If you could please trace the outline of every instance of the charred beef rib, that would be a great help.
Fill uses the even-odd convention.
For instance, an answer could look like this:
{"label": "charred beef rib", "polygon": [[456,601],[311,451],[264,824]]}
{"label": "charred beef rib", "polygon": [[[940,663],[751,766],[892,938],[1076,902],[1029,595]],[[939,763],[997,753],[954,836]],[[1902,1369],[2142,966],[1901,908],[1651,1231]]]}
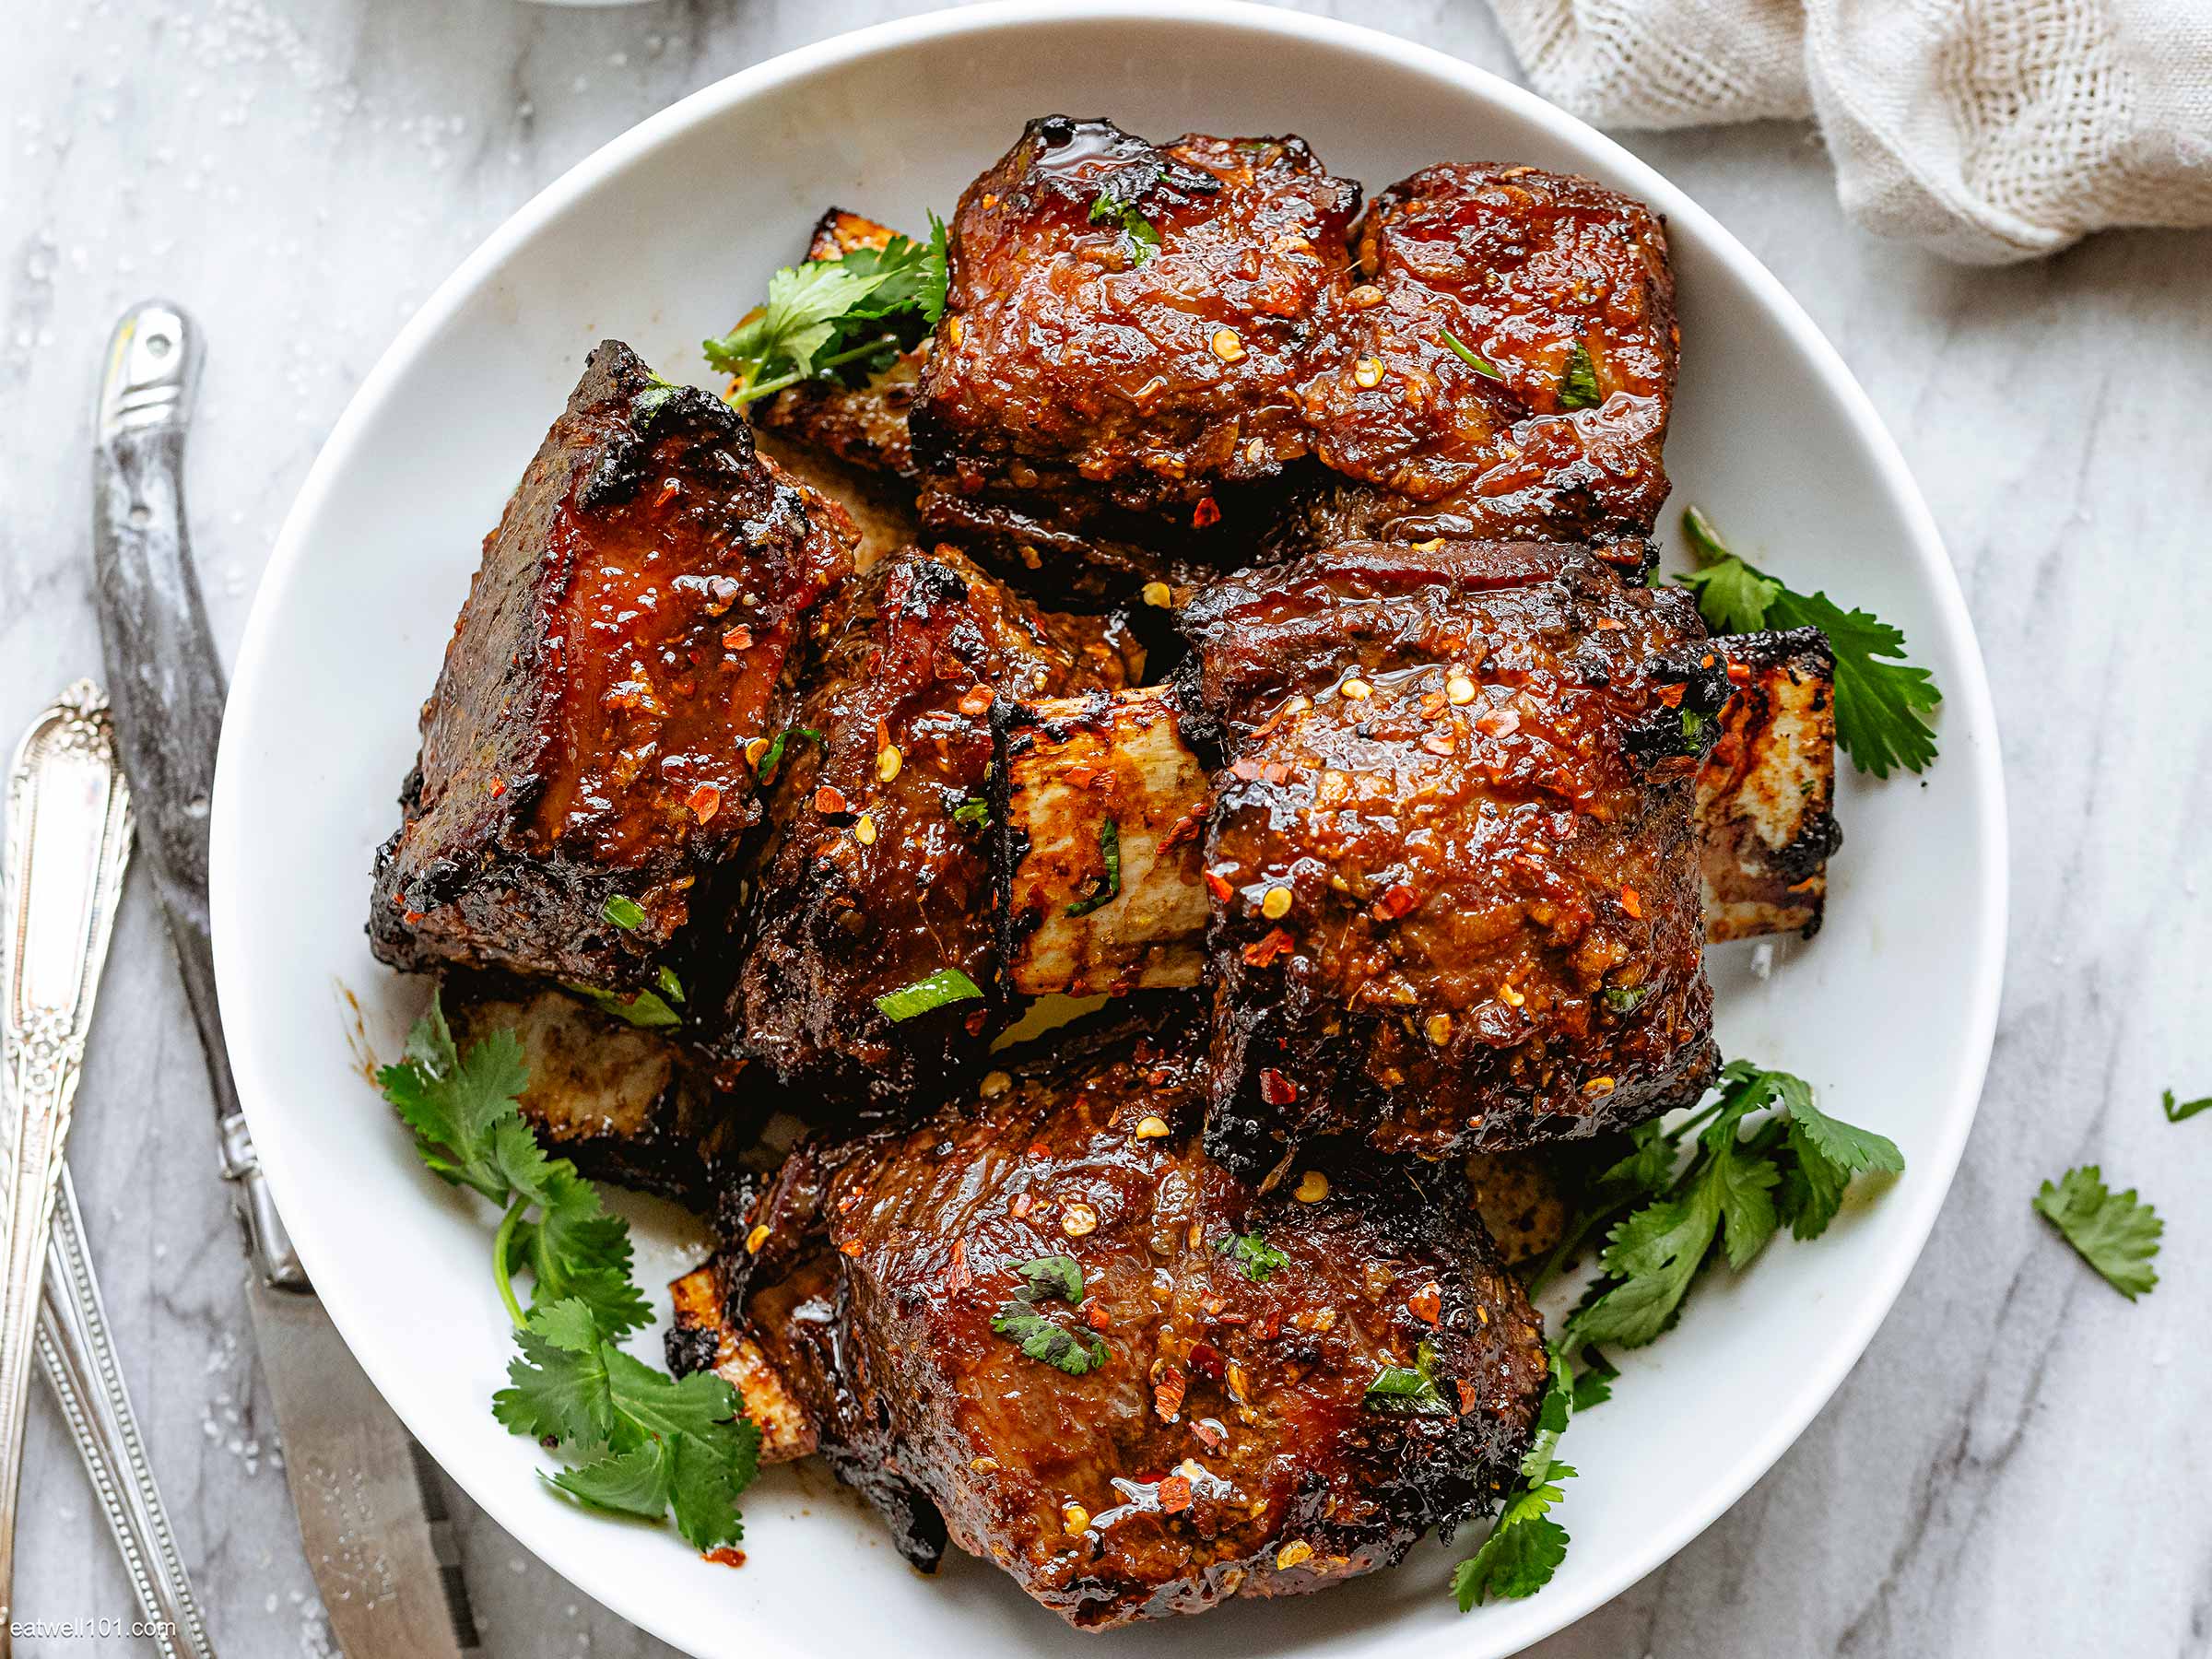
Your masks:
{"label": "charred beef rib", "polygon": [[490,536],[423,716],[420,757],[402,793],[403,824],[377,855],[370,934],[377,955],[403,970],[452,961],[621,992],[648,982],[691,910],[695,884],[728,855],[757,814],[747,741],[782,728],[808,614],[849,569],[853,530],[841,508],[785,481],[756,454],[747,426],[713,395],[660,382],[625,345],[600,345]]}
{"label": "charred beef rib", "polygon": [[732,1206],[726,1252],[677,1290],[679,1326],[669,1345],[678,1369],[719,1365],[784,1455],[818,1449],[885,1513],[911,1560],[933,1566],[946,1540],[1006,1568],[1031,1596],[1084,1628],[1199,1610],[1236,1595],[1301,1594],[1398,1560],[1424,1532],[1488,1511],[1525,1450],[1549,1367],[1537,1320],[1476,1218],[1454,1172],[1383,1168],[1359,1154],[1318,1155],[1298,1189],[1262,1199],[1198,1148],[1206,1091],[1203,1038],[1175,1016],[1155,1033],[1056,1037],[916,1127],[803,1145],[759,1197]]}
{"label": "charred beef rib", "polygon": [[[741,964],[724,1023],[739,1053],[818,1096],[885,1104],[905,1103],[978,1067],[988,1042],[1005,1025],[1006,999],[997,993],[983,788],[994,748],[988,712],[998,693],[1046,696],[1127,685],[1143,660],[1112,620],[1042,614],[947,547],[930,553],[911,549],[877,565],[823,611],[820,645],[785,736],[759,749],[774,759],[760,853],[750,873],[749,902],[733,915],[732,959]],[[955,970],[986,993],[894,1020],[877,999]]]}
{"label": "charred beef rib", "polygon": [[1590,543],[1633,568],[1669,490],[1661,455],[1676,378],[1678,345],[1665,227],[1644,205],[1586,180],[1524,166],[1435,165],[1383,191],[1358,227],[1356,265],[1331,288],[1300,393],[1319,458],[1338,476],[1317,487],[1279,539],[1293,547],[1319,547],[1364,537],[1418,540],[1441,535]]}
{"label": "charred beef rib", "polygon": [[[1698,1094],[1714,1066],[1693,805],[1696,780],[1732,681],[1686,593],[1626,583],[1588,551],[1556,545],[1361,544],[1215,584],[1182,613],[1194,649],[1179,692],[1217,766],[1197,800],[1171,764],[1159,706],[1147,711],[1156,753],[1132,757],[1126,780],[1078,745],[1052,744],[1136,807],[1134,854],[1114,861],[1140,879],[1095,912],[1128,902],[1124,933],[1100,945],[1058,935],[1043,953],[1024,940],[1065,926],[1065,910],[1034,887],[1033,843],[1081,857],[1081,830],[1040,821],[1036,797],[1055,786],[1029,769],[1018,715],[1004,711],[1005,960],[1022,971],[1124,959],[1165,983],[1189,964],[1187,926],[1202,897],[1208,921],[1205,977],[1214,997],[1214,1098],[1206,1149],[1253,1178],[1276,1170],[1308,1137],[1350,1133],[1392,1154],[1505,1149],[1632,1124]],[[1119,821],[1092,814],[1097,841],[1119,841]],[[1062,814],[1082,797],[1058,768]],[[1190,850],[1202,808],[1204,846]]]}
{"label": "charred beef rib", "polygon": [[1286,466],[1309,453],[1310,435],[1297,395],[1322,294],[1347,265],[1347,233],[1360,199],[1358,185],[1330,176],[1301,139],[1187,136],[1159,147],[1103,121],[1053,116],[1030,122],[1013,148],[964,192],[951,225],[948,301],[923,370],[910,420],[926,528],[959,536],[1050,591],[1123,594],[1218,547],[1234,562],[1272,516]]}

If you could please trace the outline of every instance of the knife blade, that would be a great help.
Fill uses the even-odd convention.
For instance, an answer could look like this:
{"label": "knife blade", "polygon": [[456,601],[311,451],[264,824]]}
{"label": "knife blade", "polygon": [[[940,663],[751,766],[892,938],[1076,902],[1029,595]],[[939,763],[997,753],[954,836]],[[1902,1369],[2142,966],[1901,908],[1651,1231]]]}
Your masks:
{"label": "knife blade", "polygon": [[363,1375],[311,1288],[256,1159],[231,1075],[214,981],[207,891],[208,814],[226,688],[191,559],[182,490],[183,449],[204,349],[197,327],[177,305],[153,300],[126,312],[112,336],[97,408],[94,466],[95,587],[120,748],[140,815],[140,856],[153,875],[203,1044],[218,1124],[222,1174],[230,1182],[251,1265],[249,1300],[285,1447],[287,1477],[332,1630],[349,1659],[453,1659],[478,1647],[441,1494],[419,1449]]}

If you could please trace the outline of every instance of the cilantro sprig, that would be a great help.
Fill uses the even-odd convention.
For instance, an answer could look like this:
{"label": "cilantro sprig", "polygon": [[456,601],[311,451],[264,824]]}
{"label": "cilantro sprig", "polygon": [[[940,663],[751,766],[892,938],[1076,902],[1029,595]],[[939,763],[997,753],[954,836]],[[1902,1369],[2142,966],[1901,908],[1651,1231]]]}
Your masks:
{"label": "cilantro sprig", "polygon": [[893,234],[882,249],[856,248],[835,259],[812,260],[777,271],[770,280],[766,300],[726,335],[702,342],[709,365],[736,380],[726,399],[738,407],[806,380],[840,372],[861,378],[888,371],[901,351],[912,348],[943,314],[948,280],[947,231],[942,222],[931,213],[932,237],[926,243]]}
{"label": "cilantro sprig", "polygon": [[1289,1265],[1289,1256],[1257,1231],[1223,1237],[1215,1245],[1216,1253],[1227,1255],[1236,1264],[1245,1277],[1252,1282],[1264,1283],[1277,1270]]}
{"label": "cilantro sprig", "polygon": [[1139,209],[1109,190],[1101,190],[1089,207],[1087,218],[1090,223],[1117,222],[1132,251],[1131,256],[1134,265],[1140,267],[1160,248],[1162,240],[1158,229]]}
{"label": "cilantro sprig", "polygon": [[[631,1278],[632,1248],[627,1222],[606,1212],[598,1193],[567,1159],[547,1158],[520,1112],[519,1098],[529,1081],[520,1044],[512,1030],[494,1030],[460,1052],[436,999],[410,1032],[401,1060],[378,1071],[378,1085],[415,1135],[417,1154],[440,1179],[477,1193],[502,1209],[491,1250],[494,1281],[515,1330],[519,1352],[509,1367],[510,1386],[494,1396],[494,1414],[511,1431],[554,1443],[567,1465],[549,1483],[586,1505],[657,1520],[671,1515],[680,1535],[702,1551],[743,1537],[737,1498],[756,1472],[759,1437],[728,1383],[708,1372],[677,1380],[637,1360],[617,1346],[620,1336],[652,1324],[651,1307]],[[513,1282],[524,1271],[532,1279],[532,1303],[525,1312]]]}
{"label": "cilantro sprig", "polygon": [[1708,626],[1721,634],[1813,626],[1827,634],[1835,656],[1834,713],[1837,740],[1859,769],[1884,779],[1896,768],[1922,772],[1936,757],[1936,735],[1924,716],[1938,706],[1942,695],[1929,672],[1905,662],[1906,640],[1901,630],[1860,609],[1844,610],[1821,592],[1802,594],[1729,551],[1703,513],[1693,505],[1683,512],[1684,531],[1700,566],[1678,579],[1694,592]]}
{"label": "cilantro sprig", "polygon": [[1487,1599],[1520,1598],[1542,1589],[1565,1558],[1570,1535],[1549,1513],[1563,1499],[1560,1484],[1576,1471],[1555,1457],[1559,1439],[1574,1415],[1607,1401],[1618,1371],[1595,1345],[1643,1346],[1672,1327],[1698,1278],[1720,1258],[1741,1270],[1785,1227],[1799,1240],[1817,1238],[1834,1220],[1850,1182],[1862,1172],[1902,1173],[1905,1160],[1894,1142],[1821,1112],[1807,1083],[1794,1075],[1738,1060],[1723,1068],[1713,1098],[1671,1128],[1655,1120],[1630,1131],[1627,1153],[1589,1182],[1560,1242],[1529,1278],[1532,1296],[1597,1235],[1606,1238],[1599,1272],[1550,1350],[1552,1375],[1539,1409],[1536,1432],[1488,1537],[1454,1572],[1454,1591],[1463,1613]]}
{"label": "cilantro sprig", "polygon": [[993,1332],[1016,1341],[1024,1355],[1077,1377],[1104,1365],[1111,1352],[1101,1336],[1083,1326],[1062,1326],[1040,1311],[1039,1304],[1056,1299],[1078,1305],[1086,1294],[1082,1266],[1073,1257],[1058,1255],[1031,1259],[1016,1266],[1020,1283],[990,1323]]}
{"label": "cilantro sprig", "polygon": [[2090,1266],[2131,1301],[2154,1289],[2159,1277],[2149,1262],[2159,1253],[2164,1224],[2150,1203],[2140,1201],[2135,1189],[2114,1194],[2105,1185],[2099,1165],[2069,1169],[2056,1184],[2045,1180],[2032,1203],[2035,1209],[2050,1221]]}

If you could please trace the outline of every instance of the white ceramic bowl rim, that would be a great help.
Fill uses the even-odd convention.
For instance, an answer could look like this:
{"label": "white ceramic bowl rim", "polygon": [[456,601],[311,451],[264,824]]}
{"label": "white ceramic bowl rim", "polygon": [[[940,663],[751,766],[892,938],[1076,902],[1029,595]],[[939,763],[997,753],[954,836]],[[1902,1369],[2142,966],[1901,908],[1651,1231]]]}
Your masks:
{"label": "white ceramic bowl rim", "polygon": [[[1950,1098],[1968,1104],[1949,1115],[1944,1138],[1884,1200],[1883,1226],[1911,1246],[1891,1250],[1879,1280],[1857,1301],[1818,1363],[1792,1375],[1778,1391],[1779,1408],[1761,1431],[1740,1443],[1703,1504],[1639,1550],[1617,1554],[1597,1572],[1510,1608],[1516,1645],[1541,1639],[1618,1594],[1691,1541],[1777,1461],[1827,1402],[1872,1339],[1924,1245],[1963,1150],[1991,1052],[2002,979],[2007,873],[2006,823],[1994,710],[1978,645],[1936,525],[1892,440],[1841,359],[1776,278],[1707,213],[1641,160],[1511,82],[1430,48],[1348,23],[1234,0],[995,0],[873,26],[786,53],[707,87],[642,122],[572,167],[505,221],[446,279],[398,335],[346,409],[301,488],[261,584],[238,657],[237,681],[253,685],[300,574],[310,526],[409,361],[517,248],[610,175],[732,106],[833,66],[932,40],[1072,21],[1207,23],[1324,43],[1460,84],[1522,117],[1561,130],[1607,157],[1614,182],[1661,207],[1673,223],[1689,227],[1735,276],[1757,292],[1835,394],[1876,461],[1912,529],[1911,558],[1933,590],[1944,646],[1968,670],[1946,683],[1947,719],[1992,735],[1988,744],[1947,747],[1943,766],[1977,768],[1973,792],[1986,806],[1976,857],[1983,928]],[[232,799],[237,762],[228,730],[218,781],[212,868],[218,982],[227,989],[242,982],[243,942],[220,928],[230,894],[246,881]],[[678,1641],[657,1606],[595,1579],[589,1561],[574,1551],[547,1557],[550,1565],[639,1627]],[[225,996],[239,1084],[248,1109],[278,1088],[260,1062],[252,1000]],[[466,1483],[470,1496],[512,1534],[530,1534],[526,1507],[548,1500],[530,1483]],[[465,1466],[454,1425],[417,1413],[406,1426],[448,1469]],[[372,1345],[359,1341],[336,1307],[332,1313],[380,1390],[396,1398]],[[314,1230],[302,1229],[298,1242],[311,1277],[329,1267]],[[288,1188],[283,1161],[267,1159],[279,1195]]]}

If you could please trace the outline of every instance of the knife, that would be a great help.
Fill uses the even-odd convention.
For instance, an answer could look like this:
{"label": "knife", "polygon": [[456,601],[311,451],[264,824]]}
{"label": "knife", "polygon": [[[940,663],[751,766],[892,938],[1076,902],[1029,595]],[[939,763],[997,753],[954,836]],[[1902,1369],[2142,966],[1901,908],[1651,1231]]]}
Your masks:
{"label": "knife", "polygon": [[257,1161],[231,1074],[215,989],[207,893],[208,814],[225,687],[189,551],[182,484],[184,441],[203,353],[198,329],[178,306],[154,300],[127,312],[112,335],[95,418],[94,533],[96,594],[120,749],[140,816],[140,857],[151,868],[205,1052],[218,1125],[222,1174],[231,1182],[250,1265],[248,1297],[309,1560],[338,1644],[351,1659],[455,1659],[479,1646],[448,1516],[429,1463],[368,1381],[312,1291]]}
{"label": "knife", "polygon": [[5,855],[0,855],[0,1659],[12,1652],[13,1574],[28,1386],[38,1335],[48,1241],[93,1007],[132,844],[132,805],[117,762],[106,703],[96,687],[80,680],[35,720],[22,739],[6,782]]}

